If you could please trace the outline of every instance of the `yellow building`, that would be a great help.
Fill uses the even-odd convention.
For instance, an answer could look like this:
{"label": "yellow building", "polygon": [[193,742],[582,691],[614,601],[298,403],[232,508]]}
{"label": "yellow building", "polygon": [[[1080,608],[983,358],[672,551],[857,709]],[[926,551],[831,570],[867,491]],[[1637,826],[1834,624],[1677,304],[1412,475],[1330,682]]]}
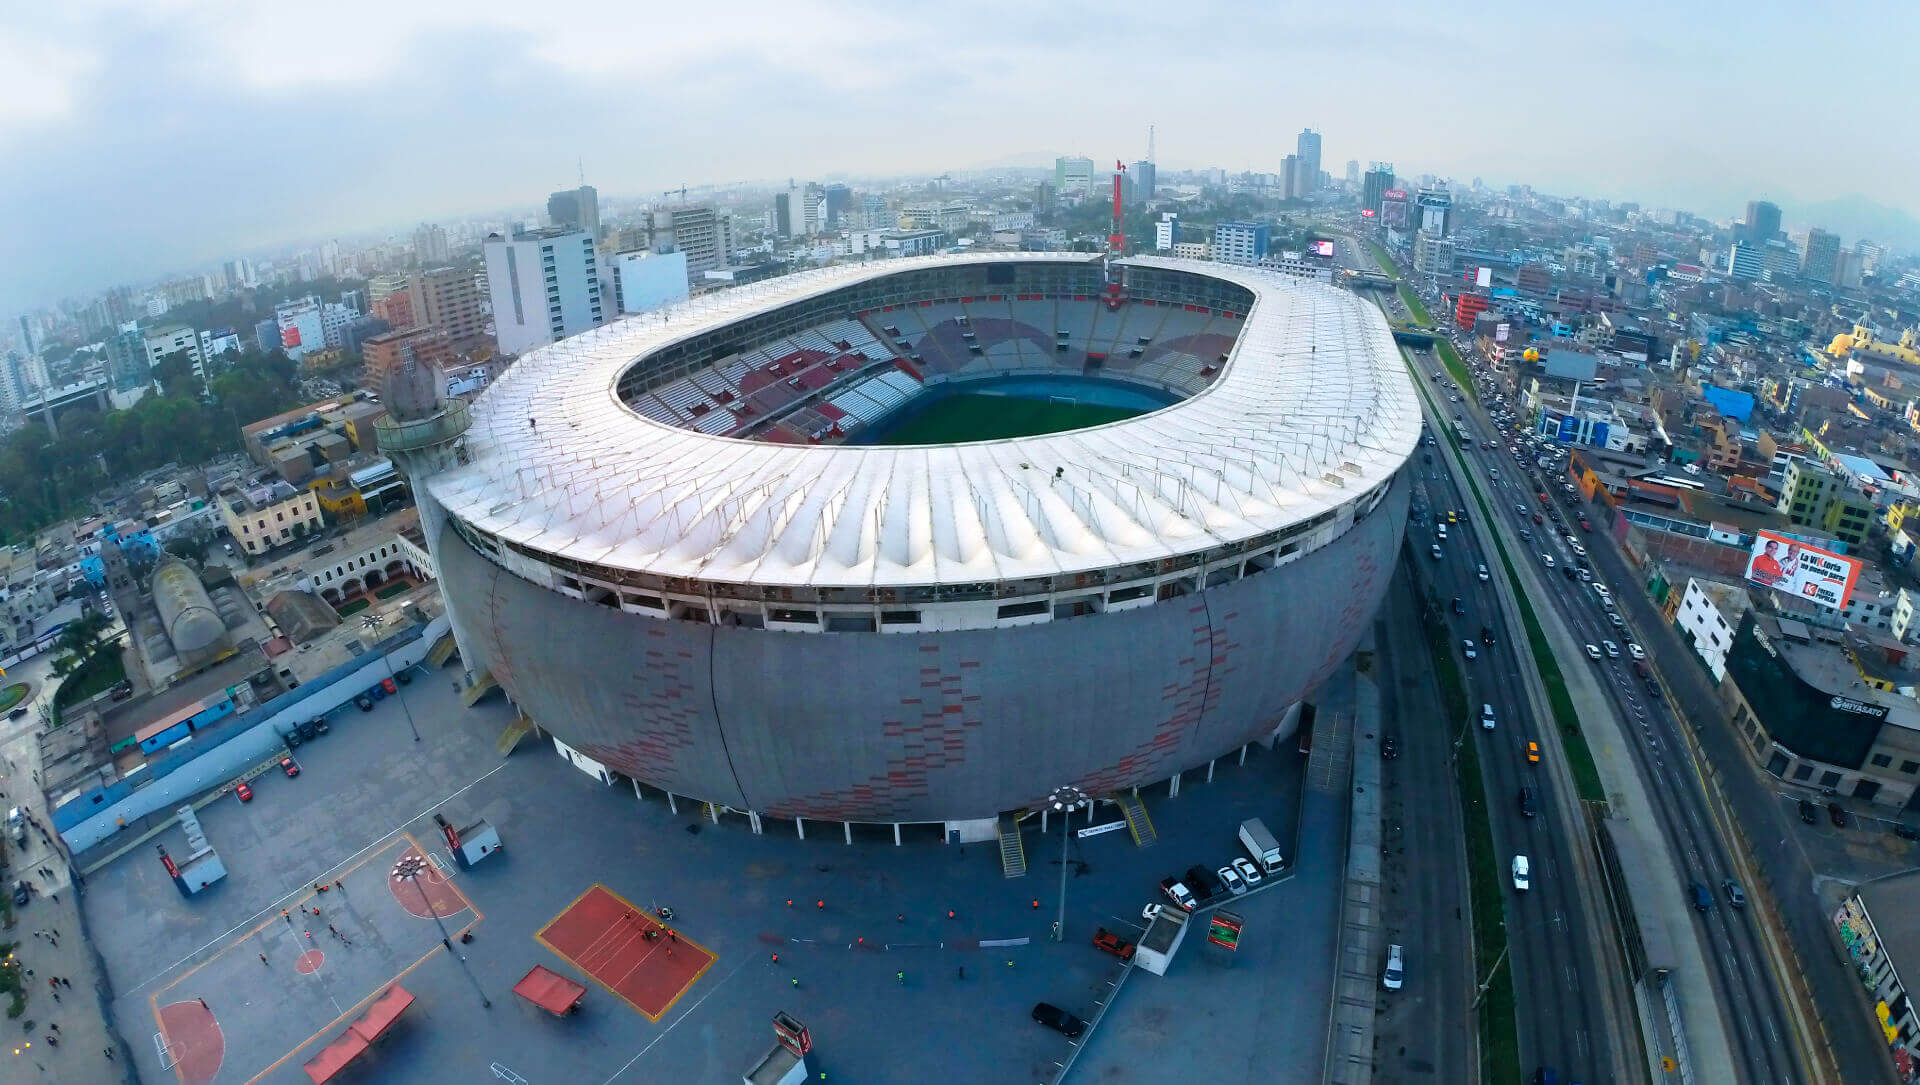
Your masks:
{"label": "yellow building", "polygon": [[246,487],[232,485],[222,488],[217,497],[223,519],[235,543],[250,555],[262,554],[276,547],[292,543],[322,529],[324,523],[315,495],[310,491],[297,490],[282,480],[269,484]]}

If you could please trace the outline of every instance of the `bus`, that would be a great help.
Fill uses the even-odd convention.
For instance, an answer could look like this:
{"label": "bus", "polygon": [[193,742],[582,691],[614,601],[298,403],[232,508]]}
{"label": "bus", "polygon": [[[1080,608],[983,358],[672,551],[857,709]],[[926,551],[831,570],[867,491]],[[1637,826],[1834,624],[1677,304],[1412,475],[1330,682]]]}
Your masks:
{"label": "bus", "polygon": [[1456,419],[1454,426],[1455,435],[1460,446],[1464,449],[1471,448],[1473,444],[1473,439],[1468,429],[1462,420]]}

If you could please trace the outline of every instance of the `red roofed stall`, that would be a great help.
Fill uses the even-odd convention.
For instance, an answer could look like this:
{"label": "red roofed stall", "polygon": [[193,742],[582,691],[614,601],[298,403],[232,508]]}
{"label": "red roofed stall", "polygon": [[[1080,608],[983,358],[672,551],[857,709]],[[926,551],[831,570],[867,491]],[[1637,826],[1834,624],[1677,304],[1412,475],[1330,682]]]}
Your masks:
{"label": "red roofed stall", "polygon": [[587,988],[542,966],[537,965],[513,987],[513,993],[557,1016],[563,1016],[577,1010]]}
{"label": "red roofed stall", "polygon": [[304,1063],[304,1069],[315,1085],[323,1085],[369,1048],[397,1021],[406,1008],[414,1002],[414,996],[396,984],[374,999],[362,1015],[349,1024],[345,1032]]}

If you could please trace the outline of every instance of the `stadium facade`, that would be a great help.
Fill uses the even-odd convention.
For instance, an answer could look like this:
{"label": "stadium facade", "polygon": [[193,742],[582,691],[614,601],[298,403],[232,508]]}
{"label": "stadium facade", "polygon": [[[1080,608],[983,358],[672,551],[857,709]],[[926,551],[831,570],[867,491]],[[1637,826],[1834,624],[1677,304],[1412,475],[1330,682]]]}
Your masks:
{"label": "stadium facade", "polygon": [[[1103,305],[1100,259],[1052,252],[934,257],[811,271],[694,300],[536,350],[518,361],[452,427],[440,416],[413,425],[463,432],[438,461],[408,460],[465,668],[496,681],[528,716],[580,758],[654,788],[761,816],[973,826],[1037,804],[1062,783],[1103,795],[1162,780],[1255,739],[1286,735],[1304,698],[1350,653],[1383,597],[1400,544],[1408,497],[1400,472],[1420,438],[1420,415],[1411,383],[1378,310],[1339,289],[1258,269],[1150,258],[1125,260],[1126,302]],[[1011,374],[1135,384],[1178,402],[1094,428],[952,445],[885,446],[856,443],[925,388]]]}

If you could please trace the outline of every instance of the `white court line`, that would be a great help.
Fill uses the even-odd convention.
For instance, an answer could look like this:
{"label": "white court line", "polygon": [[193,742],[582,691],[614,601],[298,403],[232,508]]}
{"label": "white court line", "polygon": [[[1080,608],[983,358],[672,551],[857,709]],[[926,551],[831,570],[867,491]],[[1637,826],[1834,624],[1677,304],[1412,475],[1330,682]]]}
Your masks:
{"label": "white court line", "polygon": [[754,959],[752,955],[743,956],[742,962],[718,982],[705,994],[687,1009],[671,1024],[610,1076],[603,1085],[609,1085],[621,1076],[636,1062],[683,1022],[722,986],[733,978],[749,961]]}
{"label": "white court line", "polygon": [[[235,933],[274,911],[272,904],[283,904],[315,885],[316,879],[303,882],[301,889],[287,893],[253,915],[206,942],[126,992],[129,996],[147,987],[208,949],[225,941]],[[500,765],[427,807],[410,819],[401,823],[388,833],[350,855],[326,868],[332,870],[349,864],[367,852],[384,846],[408,827],[424,818],[436,808],[455,798],[506,767],[508,762],[503,761]]]}

